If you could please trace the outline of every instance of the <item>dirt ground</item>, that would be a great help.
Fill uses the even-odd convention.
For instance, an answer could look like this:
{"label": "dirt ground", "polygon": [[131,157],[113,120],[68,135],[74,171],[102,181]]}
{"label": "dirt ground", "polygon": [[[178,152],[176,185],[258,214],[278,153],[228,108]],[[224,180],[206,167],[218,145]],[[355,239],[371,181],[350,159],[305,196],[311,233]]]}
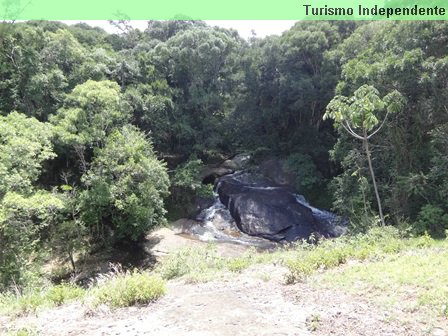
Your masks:
{"label": "dirt ground", "polygon": [[445,335],[446,322],[441,325],[427,325],[414,319],[411,313],[400,311],[384,311],[366,300],[329,289],[316,289],[310,284],[303,283],[290,286],[284,284],[283,278],[285,270],[279,266],[255,266],[237,275],[229,275],[229,279],[196,284],[188,284],[178,280],[169,282],[167,295],[159,301],[142,307],[135,307],[112,310],[105,307],[100,307],[93,311],[79,303],[75,303],[43,311],[37,314],[13,319],[4,317],[0,317],[3,330],[24,327],[34,328],[42,335],[54,336],[69,335],[150,335],[187,336],[286,335],[376,335],[428,335],[441,336]]}
{"label": "dirt ground", "polygon": [[[41,311],[37,314],[13,318],[0,315],[0,334],[26,327],[46,336],[106,335],[203,336],[239,336],[312,335],[325,336],[330,335],[351,336],[355,335],[370,336],[397,336],[415,335],[448,336],[448,319],[436,319],[430,322],[418,317],[417,313],[396,307],[390,310],[378,306],[371,297],[351,295],[341,291],[316,285],[311,278],[307,283],[285,285],[284,277],[287,269],[278,265],[254,265],[239,274],[230,273],[222,279],[204,283],[191,284],[178,280],[168,282],[166,295],[157,302],[141,307],[134,307],[112,310],[106,307],[98,307],[94,310],[80,303],[74,303]],[[159,256],[165,255],[181,247],[195,246],[202,243],[180,236],[170,229],[161,229],[151,235],[145,248],[154,255]],[[223,244],[218,249],[222,255],[233,256],[241,255],[247,247]]]}

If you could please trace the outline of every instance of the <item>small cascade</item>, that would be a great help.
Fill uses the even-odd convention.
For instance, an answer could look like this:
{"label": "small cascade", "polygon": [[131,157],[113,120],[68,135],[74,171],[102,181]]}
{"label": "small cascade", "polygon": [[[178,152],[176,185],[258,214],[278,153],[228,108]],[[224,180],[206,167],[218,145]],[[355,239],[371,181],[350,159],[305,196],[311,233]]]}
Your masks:
{"label": "small cascade", "polygon": [[298,194],[294,194],[295,197],[298,203],[309,208],[312,212],[314,216],[322,220],[333,222],[338,218],[335,214],[328,211],[319,209],[312,206],[307,202],[303,195]]}
{"label": "small cascade", "polygon": [[290,242],[300,239],[306,239],[315,233],[328,237],[337,237],[346,232],[346,226],[340,217],[328,211],[312,207],[303,196],[294,193],[292,188],[277,185],[260,175],[249,171],[238,171],[222,177],[217,181],[214,202],[211,206],[201,211],[196,218],[201,224],[197,228],[194,233],[197,238],[204,241],[227,242],[263,247],[276,245],[272,242]]}
{"label": "small cascade", "polygon": [[203,223],[200,231],[196,230],[195,235],[200,241],[220,242],[233,243],[253,246],[258,248],[267,249],[275,247],[275,244],[265,239],[250,236],[240,231],[226,206],[222,203],[217,195],[215,195],[215,201],[209,208],[203,209],[195,219]]}
{"label": "small cascade", "polygon": [[297,202],[302,205],[308,207],[312,211],[313,215],[316,219],[325,229],[332,236],[337,237],[342,235],[346,233],[347,229],[346,223],[344,225],[343,219],[339,217],[335,214],[331,212],[324,210],[316,208],[310,205],[303,195],[298,194],[294,194]]}

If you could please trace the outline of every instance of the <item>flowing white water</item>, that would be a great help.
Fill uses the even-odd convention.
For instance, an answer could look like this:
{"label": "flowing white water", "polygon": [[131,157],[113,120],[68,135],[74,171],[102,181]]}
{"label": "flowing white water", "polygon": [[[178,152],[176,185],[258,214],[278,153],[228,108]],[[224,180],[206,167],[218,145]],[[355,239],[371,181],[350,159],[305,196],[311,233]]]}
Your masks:
{"label": "flowing white water", "polygon": [[[197,238],[204,241],[223,242],[229,242],[260,247],[264,247],[273,243],[265,239],[257,237],[250,236],[240,231],[227,206],[222,203],[216,193],[215,196],[215,201],[209,208],[205,209],[195,218],[202,223],[194,233]],[[311,211],[315,219],[319,229],[333,236],[338,236],[346,232],[345,225],[338,225],[340,218],[331,212],[312,207],[302,195],[292,193],[283,187],[276,186],[272,186],[272,183],[261,177],[246,171],[239,171],[225,177],[229,178],[233,181],[242,185],[244,192],[259,191],[264,191],[281,190],[292,195],[298,204],[307,208]],[[216,184],[216,192],[220,189],[223,179]]]}
{"label": "flowing white water", "polygon": [[195,234],[199,240],[203,241],[220,242],[228,242],[257,247],[262,248],[271,248],[275,246],[275,244],[265,239],[250,236],[240,231],[226,206],[220,201],[218,196],[216,195],[214,204],[208,208],[203,210],[197,217],[196,219],[202,222],[203,231]]}
{"label": "flowing white water", "polygon": [[328,211],[319,209],[312,206],[307,202],[303,195],[298,194],[294,194],[295,197],[297,202],[302,205],[307,207],[311,210],[313,214],[321,219],[331,222],[335,221],[337,217],[336,215]]}
{"label": "flowing white water", "polygon": [[303,195],[294,194],[297,202],[302,205],[308,207],[312,212],[315,217],[316,218],[325,223],[327,223],[327,229],[331,232],[333,236],[341,236],[347,232],[347,226],[343,223],[342,219],[333,213],[328,211],[319,209],[312,206],[307,202]]}

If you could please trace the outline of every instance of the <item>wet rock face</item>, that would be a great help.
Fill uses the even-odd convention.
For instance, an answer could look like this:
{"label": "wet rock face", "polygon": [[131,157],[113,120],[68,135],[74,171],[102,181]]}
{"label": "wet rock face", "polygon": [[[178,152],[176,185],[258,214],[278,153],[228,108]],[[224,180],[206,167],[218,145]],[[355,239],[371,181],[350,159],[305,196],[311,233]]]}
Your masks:
{"label": "wet rock face", "polygon": [[342,233],[337,224],[338,219],[334,214],[314,208],[301,199],[288,188],[275,186],[267,180],[257,179],[247,174],[234,174],[220,178],[217,187],[217,191],[221,202],[227,207],[240,230],[247,234],[264,238],[274,241],[293,241],[303,238],[309,238],[312,233],[318,233],[325,236],[336,236]]}

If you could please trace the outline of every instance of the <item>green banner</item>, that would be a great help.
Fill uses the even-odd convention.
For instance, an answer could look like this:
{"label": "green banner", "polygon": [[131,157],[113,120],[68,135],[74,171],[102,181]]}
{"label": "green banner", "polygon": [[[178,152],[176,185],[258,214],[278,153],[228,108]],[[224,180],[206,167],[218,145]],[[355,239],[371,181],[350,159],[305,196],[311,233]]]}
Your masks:
{"label": "green banner", "polygon": [[325,1],[289,0],[264,1],[252,0],[228,0],[224,1],[208,0],[168,0],[164,1],[154,0],[65,0],[0,0],[0,20],[118,20],[122,19],[131,20],[172,20],[180,17],[197,20],[444,20],[448,19],[448,0],[432,0],[416,2],[405,0],[376,1],[372,0],[366,0],[355,2],[348,0]]}

